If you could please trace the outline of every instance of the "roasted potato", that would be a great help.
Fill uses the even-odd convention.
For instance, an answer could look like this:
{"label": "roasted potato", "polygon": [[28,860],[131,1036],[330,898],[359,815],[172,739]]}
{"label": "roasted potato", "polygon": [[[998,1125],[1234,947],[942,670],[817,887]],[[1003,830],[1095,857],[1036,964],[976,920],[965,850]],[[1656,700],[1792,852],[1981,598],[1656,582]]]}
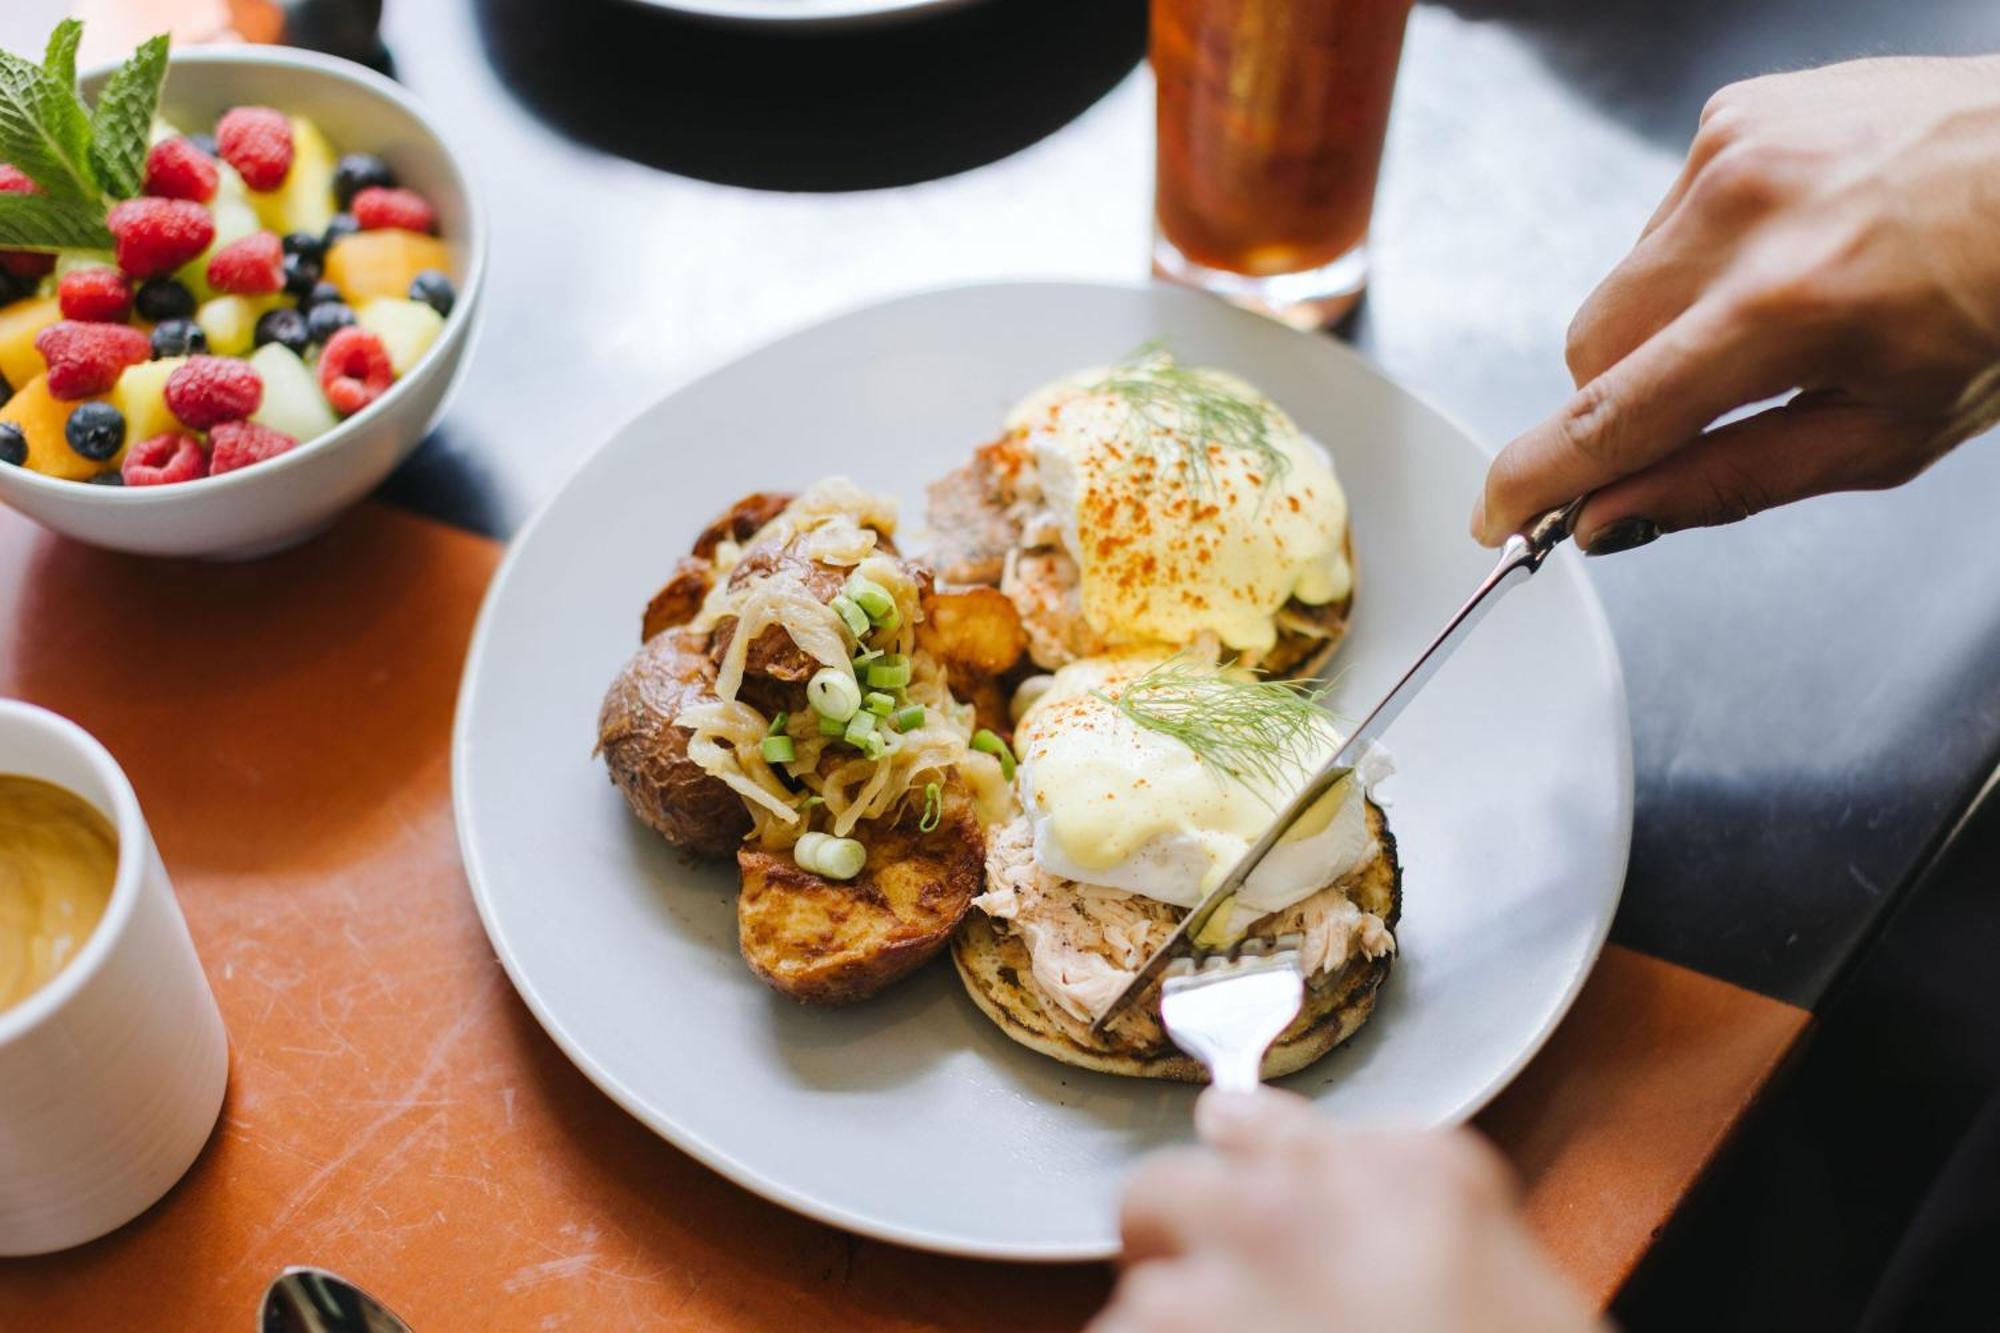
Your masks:
{"label": "roasted potato", "polygon": [[852,881],[830,880],[799,868],[788,852],[773,852],[746,846],[737,851],[743,884],[738,899],[739,946],[747,964],[765,981],[794,1000],[835,1006],[871,997],[942,951],[984,883],[984,837],[967,799],[954,793],[936,830],[923,834],[912,815],[893,826],[865,825],[855,833],[869,853],[864,870]]}
{"label": "roasted potato", "polygon": [[707,634],[678,627],[651,637],[629,661],[608,690],[600,710],[597,749],[605,758],[612,778],[638,816],[670,842],[698,855],[721,858],[735,853],[752,824],[741,797],[687,757],[690,732],[673,723],[683,705],[710,694],[716,675]]}
{"label": "roasted potato", "polygon": [[924,617],[918,629],[919,646],[942,660],[953,676],[998,677],[1013,669],[1026,649],[1026,637],[1018,611],[1011,599],[995,587],[980,587],[928,592],[923,599]]}

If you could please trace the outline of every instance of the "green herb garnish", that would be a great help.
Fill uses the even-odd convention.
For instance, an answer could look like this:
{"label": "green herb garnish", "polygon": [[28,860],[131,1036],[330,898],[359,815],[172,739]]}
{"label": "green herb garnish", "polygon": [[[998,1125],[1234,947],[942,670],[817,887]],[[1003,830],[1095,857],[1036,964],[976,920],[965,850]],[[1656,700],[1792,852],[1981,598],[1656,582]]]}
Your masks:
{"label": "green herb garnish", "polygon": [[76,91],[75,56],[83,26],[67,18],[52,32],[42,65],[0,50],[0,159],[28,175],[40,189],[36,194],[0,194],[0,248],[49,252],[67,249],[109,250],[114,244],[104,220],[110,206],[139,192],[154,114],[166,70],[169,42],[165,33],[146,41],[106,82],[93,108],[86,107]]}
{"label": "green herb garnish", "polygon": [[1094,690],[1095,697],[1116,707],[1137,725],[1181,742],[1202,762],[1246,786],[1280,788],[1310,766],[1320,746],[1334,735],[1334,717],[1322,704],[1331,686],[1320,682],[1246,677],[1201,667],[1179,656],[1155,666],[1114,697]]}
{"label": "green herb garnish", "polygon": [[1254,455],[1267,491],[1290,469],[1291,460],[1272,439],[1277,409],[1267,400],[1234,392],[1200,369],[1181,366],[1162,342],[1155,340],[1142,345],[1114,366],[1086,391],[1116,396],[1126,405],[1130,420],[1147,452],[1179,465],[1197,496],[1212,491],[1214,481],[1211,449],[1218,448]]}
{"label": "green herb garnish", "polygon": [[935,830],[941,821],[942,805],[941,785],[936,782],[930,782],[924,787],[925,805],[919,824],[920,831],[927,833]]}

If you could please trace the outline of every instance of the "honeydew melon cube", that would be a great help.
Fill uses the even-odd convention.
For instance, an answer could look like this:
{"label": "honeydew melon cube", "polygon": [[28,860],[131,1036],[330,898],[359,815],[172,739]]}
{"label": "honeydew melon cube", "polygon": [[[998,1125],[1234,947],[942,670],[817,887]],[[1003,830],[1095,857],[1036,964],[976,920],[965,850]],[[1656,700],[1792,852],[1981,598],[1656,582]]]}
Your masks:
{"label": "honeydew melon cube", "polygon": [[177,419],[167,406],[164,391],[167,380],[175,370],[186,361],[186,357],[169,357],[128,366],[120,375],[110,394],[110,400],[126,419],[128,444],[141,442],[166,433],[193,434],[197,433]]}
{"label": "honeydew melon cube", "polygon": [[318,128],[306,117],[291,116],[293,160],[284,180],[275,191],[250,191],[249,199],[264,227],[282,236],[290,232],[323,233],[336,210],[332,186],[336,157],[332,147]]}
{"label": "honeydew melon cube", "polygon": [[197,308],[194,319],[206,336],[209,353],[220,356],[245,356],[251,351],[254,341],[255,324],[261,312],[250,298],[238,295],[224,295],[208,300]]}
{"label": "honeydew melon cube", "polygon": [[338,422],[315,376],[296,353],[274,341],[256,349],[248,360],[263,380],[263,398],[250,420],[286,433],[302,443],[332,429]]}
{"label": "honeydew melon cube", "polygon": [[410,370],[435,341],[443,327],[444,319],[430,305],[413,300],[379,297],[368,301],[356,312],[357,323],[382,341],[396,376],[400,378]]}
{"label": "honeydew melon cube", "polygon": [[214,238],[207,250],[176,273],[175,277],[193,293],[198,301],[205,301],[219,294],[208,283],[206,275],[209,261],[224,246],[262,229],[257,213],[244,199],[227,197],[219,188],[216,198],[209,205],[215,228]]}

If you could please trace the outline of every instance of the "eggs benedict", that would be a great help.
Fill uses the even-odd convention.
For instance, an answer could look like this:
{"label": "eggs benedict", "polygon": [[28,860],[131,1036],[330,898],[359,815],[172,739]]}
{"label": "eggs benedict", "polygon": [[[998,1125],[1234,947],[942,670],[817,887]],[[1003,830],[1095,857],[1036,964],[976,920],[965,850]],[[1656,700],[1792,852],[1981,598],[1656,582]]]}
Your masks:
{"label": "eggs benedict", "polygon": [[[988,830],[985,889],[954,943],[954,959],[973,1000],[1015,1039],[1065,1062],[1116,1073],[1199,1081],[1202,1068],[1175,1047],[1159,1024],[1157,998],[1134,1005],[1098,1037],[1089,1029],[1150,955],[1264,832],[1275,813],[1337,749],[1341,739],[1315,688],[1153,652],[1082,660],[1062,668],[1023,715],[1015,734],[1019,813]],[[1266,1056],[1267,1078],[1297,1070],[1348,1038],[1367,1017],[1393,956],[1401,885],[1394,840],[1370,792],[1388,766],[1377,749],[1274,849],[1203,944],[1211,946],[1299,934],[1308,996],[1300,1016]]]}
{"label": "eggs benedict", "polygon": [[1005,433],[961,469],[931,487],[929,521],[940,575],[946,582],[996,584],[1018,606],[1034,660],[1046,669],[1135,645],[1201,646],[1277,674],[1306,675],[1325,663],[1345,630],[1354,584],[1346,498],[1328,455],[1264,394],[1227,371],[1181,365],[1163,348],[1149,346],[1114,366],[1069,376],[1034,392],[1008,415]]}

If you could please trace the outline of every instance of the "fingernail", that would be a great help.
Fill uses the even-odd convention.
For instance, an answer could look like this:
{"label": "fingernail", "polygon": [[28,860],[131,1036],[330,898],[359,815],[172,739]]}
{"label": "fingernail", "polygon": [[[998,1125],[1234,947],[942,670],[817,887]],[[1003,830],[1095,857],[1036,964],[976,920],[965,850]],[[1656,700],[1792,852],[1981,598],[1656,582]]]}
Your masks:
{"label": "fingernail", "polygon": [[1475,540],[1482,544],[1486,544],[1485,528],[1486,520],[1483,494],[1476,499],[1472,512],[1469,525],[1471,534]]}
{"label": "fingernail", "polygon": [[1585,554],[1591,556],[1602,556],[1626,551],[1651,543],[1662,535],[1657,523],[1639,516],[1630,516],[1610,523],[1598,529],[1584,546]]}

